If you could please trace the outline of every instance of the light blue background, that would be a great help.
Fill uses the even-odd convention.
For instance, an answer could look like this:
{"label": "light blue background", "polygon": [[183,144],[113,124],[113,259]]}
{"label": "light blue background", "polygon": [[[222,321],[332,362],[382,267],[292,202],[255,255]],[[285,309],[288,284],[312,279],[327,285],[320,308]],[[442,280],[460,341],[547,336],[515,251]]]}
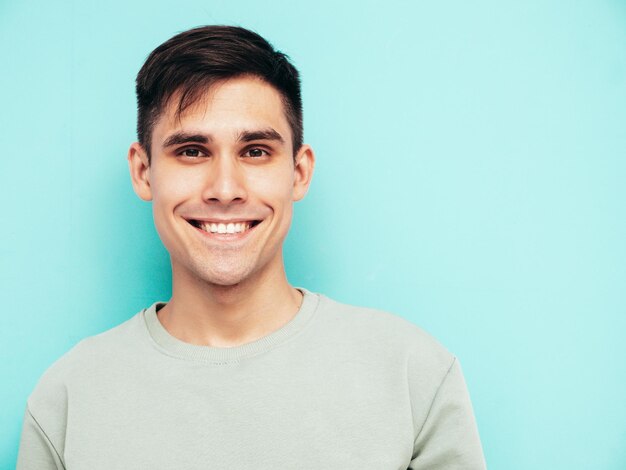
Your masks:
{"label": "light blue background", "polygon": [[169,298],[168,260],[153,229],[149,205],[138,200],[132,191],[124,158],[135,131],[134,76],[150,50],[178,31],[208,23],[239,24],[256,30],[292,57],[303,75],[306,141],[314,146],[319,161],[310,195],[299,205],[285,253],[291,281],[342,301],[392,310],[422,326],[460,357],[471,393],[488,463],[491,469],[624,470],[626,461],[626,2],[617,0],[500,2],[496,0],[423,2],[403,1],[316,2],[179,0],[175,2],[74,1],[60,2],[3,0],[0,4],[0,107],[2,228],[0,235],[2,310],[0,317],[0,469],[14,466],[25,401],[44,369],[80,339],[120,323],[155,300]]}

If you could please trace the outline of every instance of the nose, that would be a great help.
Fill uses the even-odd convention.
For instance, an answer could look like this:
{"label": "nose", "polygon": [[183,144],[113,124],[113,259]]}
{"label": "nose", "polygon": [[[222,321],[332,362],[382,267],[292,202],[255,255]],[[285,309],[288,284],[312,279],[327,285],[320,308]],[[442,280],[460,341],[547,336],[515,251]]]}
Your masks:
{"label": "nose", "polygon": [[206,182],[203,194],[203,199],[208,202],[217,202],[223,204],[230,204],[239,202],[243,202],[247,199],[247,194],[243,169],[235,157],[224,155],[214,156],[213,164],[207,166],[207,173]]}

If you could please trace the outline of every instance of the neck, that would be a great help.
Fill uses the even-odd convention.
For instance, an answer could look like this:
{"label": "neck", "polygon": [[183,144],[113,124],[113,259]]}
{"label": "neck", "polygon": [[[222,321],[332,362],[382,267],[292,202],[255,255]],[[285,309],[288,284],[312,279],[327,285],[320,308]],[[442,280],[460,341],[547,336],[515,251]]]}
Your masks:
{"label": "neck", "polygon": [[191,277],[173,266],[173,288],[172,297],[168,304],[159,311],[158,318],[166,330],[175,337],[187,343],[217,347],[234,347],[257,340],[275,331],[292,319],[299,309],[302,299],[302,294],[289,285],[281,262],[280,269],[275,269],[234,285],[225,286],[212,284]]}

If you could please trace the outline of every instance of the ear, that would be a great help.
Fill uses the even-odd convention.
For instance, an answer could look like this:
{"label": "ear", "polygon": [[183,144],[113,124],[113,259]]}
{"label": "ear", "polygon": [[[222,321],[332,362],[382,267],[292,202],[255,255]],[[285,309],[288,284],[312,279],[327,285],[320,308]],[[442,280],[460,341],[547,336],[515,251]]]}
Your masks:
{"label": "ear", "polygon": [[150,164],[147,153],[141,144],[137,142],[131,144],[128,154],[128,162],[132,184],[135,192],[142,200],[147,201],[152,200],[152,193],[150,183]]}
{"label": "ear", "polygon": [[315,162],[315,156],[311,147],[307,144],[303,144],[297,153],[295,158],[294,179],[294,187],[293,191],[294,201],[298,201],[304,198],[309,188],[313,174]]}

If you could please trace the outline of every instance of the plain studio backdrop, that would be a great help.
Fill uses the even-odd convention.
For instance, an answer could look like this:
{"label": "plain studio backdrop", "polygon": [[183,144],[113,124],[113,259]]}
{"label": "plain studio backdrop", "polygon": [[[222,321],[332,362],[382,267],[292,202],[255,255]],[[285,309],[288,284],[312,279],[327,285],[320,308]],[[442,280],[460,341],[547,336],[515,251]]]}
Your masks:
{"label": "plain studio backdrop", "polygon": [[327,294],[338,300],[392,311],[420,325],[460,358],[470,390],[489,469],[618,470],[626,469],[626,21],[626,2],[615,0],[501,2],[497,0],[424,2],[410,1],[240,1],[180,0],[175,2],[78,0],[62,2],[4,0],[0,2],[0,115],[2,228],[0,232],[0,351],[0,469],[14,467],[25,401],[45,368],[82,338],[115,326],[156,300],[169,298],[169,262],[152,225],[150,206],[133,195],[125,157],[135,133],[134,77],[150,51],[175,33],[202,24],[234,24],[254,29],[291,57],[303,75],[305,140],[315,148],[318,162],[311,192],[298,205],[284,254],[291,283]]}

